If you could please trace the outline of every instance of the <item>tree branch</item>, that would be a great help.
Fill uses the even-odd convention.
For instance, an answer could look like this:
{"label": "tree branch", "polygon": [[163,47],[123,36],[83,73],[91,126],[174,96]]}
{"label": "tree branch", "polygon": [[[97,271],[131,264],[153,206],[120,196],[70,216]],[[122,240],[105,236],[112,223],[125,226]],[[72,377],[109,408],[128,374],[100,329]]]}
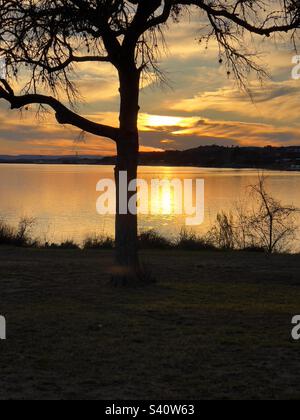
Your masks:
{"label": "tree branch", "polygon": [[82,117],[69,109],[56,99],[50,96],[35,94],[29,94],[20,96],[16,96],[11,88],[6,81],[1,79],[1,82],[4,87],[0,86],[0,97],[10,103],[12,109],[19,109],[25,106],[33,104],[46,105],[50,107],[54,110],[57,121],[61,124],[68,124],[76,127],[86,132],[99,136],[109,138],[117,142],[119,137],[119,129],[109,126],[96,123]]}
{"label": "tree branch", "polygon": [[16,58],[15,63],[21,62],[21,63],[25,62],[27,64],[31,64],[42,68],[48,72],[49,73],[53,73],[61,71],[68,67],[70,64],[74,63],[97,62],[110,62],[110,61],[109,57],[95,56],[75,56],[71,54],[65,61],[55,66],[46,65],[46,64],[40,61],[36,61],[29,58],[26,58],[26,60],[22,59],[18,60]]}
{"label": "tree branch", "polygon": [[268,37],[277,32],[288,32],[292,30],[300,27],[300,18],[298,17],[294,20],[289,23],[282,25],[274,25],[267,27],[263,25],[259,27],[254,25],[239,17],[237,13],[229,11],[223,8],[217,9],[201,0],[173,0],[173,5],[191,5],[197,6],[203,10],[207,12],[208,15],[216,17],[221,17],[225,18],[229,20],[252,33]]}
{"label": "tree branch", "polygon": [[146,30],[151,28],[155,26],[163,24],[167,22],[170,16],[172,9],[173,4],[173,0],[165,0],[165,2],[163,10],[161,14],[149,20],[146,24]]}

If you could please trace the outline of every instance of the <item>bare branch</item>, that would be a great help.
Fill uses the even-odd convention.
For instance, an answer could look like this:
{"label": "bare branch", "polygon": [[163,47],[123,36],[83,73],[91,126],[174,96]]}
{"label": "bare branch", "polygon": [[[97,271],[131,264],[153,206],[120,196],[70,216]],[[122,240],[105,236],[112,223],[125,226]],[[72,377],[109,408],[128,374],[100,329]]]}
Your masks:
{"label": "bare branch", "polygon": [[[197,6],[211,16],[215,18],[225,18],[234,23],[240,27],[245,29],[251,33],[254,33],[259,35],[268,37],[277,32],[288,32],[292,30],[300,28],[300,16],[297,9],[296,14],[291,14],[288,23],[274,24],[270,26],[265,26],[270,19],[270,17],[265,18],[260,25],[251,24],[246,18],[241,18],[237,11],[236,12],[238,6],[246,2],[237,1],[232,12],[226,8],[226,1],[224,5],[213,4],[215,2],[209,2],[208,4],[202,0],[174,0],[174,4],[181,5]],[[254,2],[248,2],[252,8]],[[282,13],[281,20],[282,22],[285,16]],[[259,3],[258,1],[254,3]],[[286,14],[285,18],[287,18]],[[274,19],[276,21],[275,16]]]}
{"label": "bare branch", "polygon": [[46,105],[50,107],[54,110],[57,121],[61,124],[67,124],[72,125],[84,131],[95,135],[109,138],[115,141],[118,141],[119,134],[119,130],[110,126],[99,124],[82,117],[69,109],[56,99],[50,96],[35,94],[30,94],[19,96],[14,95],[13,90],[10,88],[5,80],[0,80],[4,87],[0,87],[0,97],[10,103],[12,109],[19,109],[25,106],[32,105],[30,104]]}
{"label": "bare branch", "polygon": [[25,60],[21,58],[17,59],[15,59],[15,63],[21,64],[22,63],[31,64],[35,66],[40,67],[47,71],[48,73],[52,73],[59,72],[65,69],[69,66],[74,63],[99,62],[110,62],[110,61],[109,57],[93,56],[75,56],[71,54],[69,58],[68,58],[63,62],[56,66],[53,66],[47,65],[42,62],[35,60],[33,60],[29,58]]}

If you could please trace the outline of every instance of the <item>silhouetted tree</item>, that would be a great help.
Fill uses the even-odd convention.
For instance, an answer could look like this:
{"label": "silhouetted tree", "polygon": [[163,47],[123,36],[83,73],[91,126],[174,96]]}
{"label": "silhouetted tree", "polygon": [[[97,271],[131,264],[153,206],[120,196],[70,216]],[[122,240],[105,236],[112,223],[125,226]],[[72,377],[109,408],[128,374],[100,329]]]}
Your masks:
{"label": "silhouetted tree", "polygon": [[299,210],[291,205],[284,205],[278,200],[272,197],[267,190],[266,185],[266,176],[260,176],[257,184],[251,187],[254,201],[257,203],[257,207],[248,219],[248,223],[249,229],[257,239],[257,243],[269,253],[285,251],[291,242],[295,237],[296,231],[298,230],[295,221],[295,215]]}
{"label": "silhouetted tree", "polygon": [[[256,63],[252,51],[247,49],[244,32],[270,37],[274,33],[292,30],[299,26],[298,1],[238,0],[106,0],[0,0],[0,53],[5,56],[8,78],[1,80],[0,97],[10,103],[12,109],[19,109],[34,104],[53,108],[58,123],[72,125],[86,132],[114,140],[117,146],[116,184],[118,188],[120,171],[128,171],[128,183],[137,177],[139,141],[138,124],[140,82],[142,75],[160,75],[157,63],[157,56],[167,24],[175,24],[187,13],[197,13],[204,39],[216,38],[220,48],[219,58],[242,84],[249,69],[256,71],[259,77],[265,74]],[[76,89],[71,76],[75,64],[84,62],[107,62],[112,64],[118,73],[120,84],[120,122],[117,128],[97,123],[81,116],[59,100],[60,89],[66,91],[71,104],[76,98]],[[117,269],[115,275],[116,282],[123,283],[142,281],[137,247],[137,215],[120,214],[117,201],[116,230],[116,257]],[[30,80],[20,95],[15,94],[11,84],[23,68],[30,73]],[[134,191],[127,196],[129,200],[134,195]]]}
{"label": "silhouetted tree", "polygon": [[300,211],[292,205],[287,205],[282,203],[271,195],[267,187],[267,178],[263,175],[259,175],[257,183],[248,187],[245,191],[250,200],[236,203],[231,211],[227,212],[222,211],[217,216],[214,224],[207,234],[207,241],[220,249],[235,250],[233,249],[241,250],[264,251],[271,254],[277,252],[285,252],[290,251],[293,246],[298,228],[296,222],[296,215]]}

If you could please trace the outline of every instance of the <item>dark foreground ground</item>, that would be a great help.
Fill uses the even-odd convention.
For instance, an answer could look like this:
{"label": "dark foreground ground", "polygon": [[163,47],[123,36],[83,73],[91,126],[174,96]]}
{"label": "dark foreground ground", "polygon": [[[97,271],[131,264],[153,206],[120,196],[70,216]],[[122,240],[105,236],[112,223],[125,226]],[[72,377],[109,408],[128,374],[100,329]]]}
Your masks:
{"label": "dark foreground ground", "polygon": [[106,270],[112,263],[112,253],[103,251],[79,251],[12,249],[0,248],[0,314],[6,315],[8,339],[0,342],[0,399],[241,399],[300,399],[300,342],[291,341],[291,317],[300,313],[300,256],[277,256],[270,258],[260,254],[228,253],[194,253],[174,251],[144,252],[144,260],[150,262],[159,283],[144,290],[113,289],[104,284],[109,279]]}

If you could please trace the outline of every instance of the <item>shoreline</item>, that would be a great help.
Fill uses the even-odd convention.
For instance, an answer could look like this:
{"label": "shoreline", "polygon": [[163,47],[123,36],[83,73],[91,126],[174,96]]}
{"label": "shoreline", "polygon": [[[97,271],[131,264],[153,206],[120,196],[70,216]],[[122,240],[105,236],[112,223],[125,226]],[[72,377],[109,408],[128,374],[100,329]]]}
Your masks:
{"label": "shoreline", "polygon": [[[295,146],[275,147],[271,146],[261,147],[229,147],[214,145],[210,146],[200,146],[195,148],[183,150],[167,150],[159,152],[139,152],[139,166],[168,167],[184,167],[207,168],[230,169],[239,169],[268,170],[290,171],[295,172],[300,171],[300,146]],[[55,164],[78,165],[82,164],[91,165],[115,165],[116,161],[116,155],[105,156],[99,155],[82,154],[78,153],[60,155],[26,154],[10,155],[0,154],[0,163],[17,164]]]}
{"label": "shoreline", "polygon": [[[191,168],[200,169],[225,170],[240,171],[254,171],[283,172],[300,173],[300,169],[285,168],[279,167],[251,167],[247,166],[243,167],[237,166],[208,166],[200,165],[202,166],[188,165],[169,164],[153,163],[141,163],[138,167],[175,168],[186,168],[193,169]],[[115,166],[114,163],[90,162],[92,163],[84,162],[55,162],[51,161],[43,162],[37,162],[33,161],[27,162],[21,162],[17,161],[9,162],[0,162],[0,166],[10,165],[14,165],[51,166]]]}

